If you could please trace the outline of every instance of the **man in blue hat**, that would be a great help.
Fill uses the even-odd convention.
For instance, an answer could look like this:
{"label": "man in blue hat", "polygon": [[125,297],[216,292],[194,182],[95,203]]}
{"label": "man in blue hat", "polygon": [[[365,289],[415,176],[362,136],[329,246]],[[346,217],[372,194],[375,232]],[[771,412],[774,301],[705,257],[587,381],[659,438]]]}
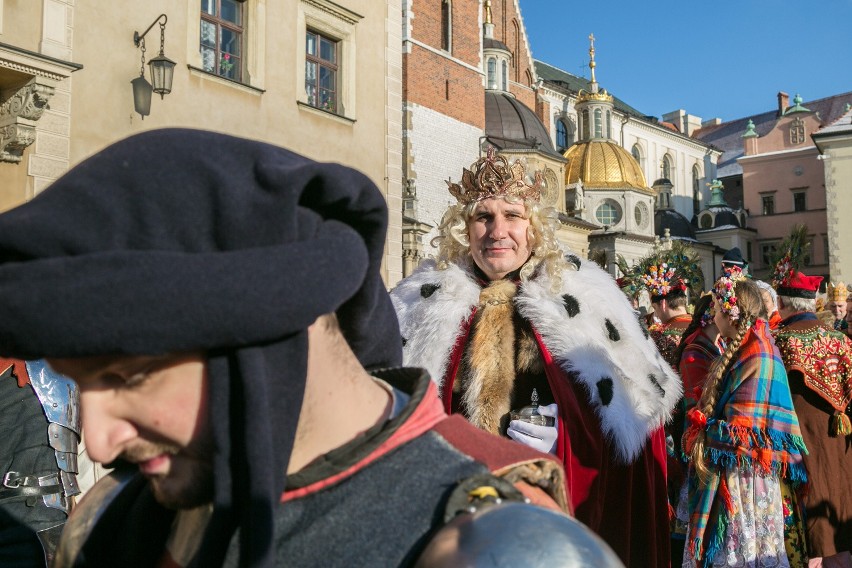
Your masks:
{"label": "man in blue hat", "polygon": [[[170,129],[146,132],[114,144],[75,167],[32,201],[0,216],[0,355],[29,359],[42,357],[79,384],[87,449],[95,461],[116,463],[118,473],[98,483],[68,519],[56,566],[352,566],[411,566],[450,510],[463,509],[479,495],[499,500],[530,499],[557,509],[567,503],[561,466],[552,457],[481,431],[443,412],[435,386],[423,370],[399,368],[402,347],[398,323],[380,273],[387,228],[387,206],[377,187],[362,174],[340,165],[319,163],[271,145],[203,131]],[[453,509],[449,501],[460,480],[478,479]]]}

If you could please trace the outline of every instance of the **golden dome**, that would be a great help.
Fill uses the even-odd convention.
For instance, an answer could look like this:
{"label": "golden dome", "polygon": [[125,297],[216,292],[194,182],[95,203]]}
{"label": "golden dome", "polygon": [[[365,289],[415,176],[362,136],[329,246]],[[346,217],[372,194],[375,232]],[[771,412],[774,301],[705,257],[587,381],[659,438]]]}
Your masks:
{"label": "golden dome", "polygon": [[575,184],[582,179],[583,186],[588,189],[637,189],[650,193],[654,193],[652,189],[647,186],[642,170],[633,156],[619,145],[611,141],[600,139],[575,144],[566,150],[563,155],[567,160],[565,179],[566,185]]}

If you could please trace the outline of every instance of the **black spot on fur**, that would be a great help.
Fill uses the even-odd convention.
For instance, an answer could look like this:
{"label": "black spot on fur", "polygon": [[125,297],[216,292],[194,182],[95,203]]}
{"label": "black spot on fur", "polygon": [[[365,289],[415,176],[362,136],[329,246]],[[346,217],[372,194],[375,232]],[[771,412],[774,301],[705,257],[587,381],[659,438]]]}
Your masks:
{"label": "black spot on fur", "polygon": [[570,263],[574,264],[577,269],[579,269],[582,263],[581,262],[580,258],[575,255],[571,254],[568,254],[566,258]]}
{"label": "black spot on fur", "polygon": [[609,319],[605,319],[605,324],[610,340],[615,341],[620,341],[620,335],[617,329],[613,323]]}
{"label": "black spot on fur", "polygon": [[403,337],[402,340],[402,346],[405,347],[407,343],[408,340],[407,339]]}
{"label": "black spot on fur", "polygon": [[580,310],[579,303],[575,297],[569,294],[565,294],[561,297],[563,298],[563,303],[567,312],[570,317],[574,317],[579,314]]}
{"label": "black spot on fur", "polygon": [[604,406],[608,406],[612,400],[613,396],[613,382],[611,378],[603,378],[597,382],[597,387],[598,391],[601,401]]}
{"label": "black spot on fur", "polygon": [[654,374],[650,374],[649,373],[648,378],[655,387],[660,391],[661,395],[661,396],[665,397],[666,392],[664,388],[662,387],[657,378]]}
{"label": "black spot on fur", "polygon": [[428,298],[433,295],[436,290],[440,288],[440,285],[431,283],[429,284],[425,284],[421,286],[420,293],[423,298]]}

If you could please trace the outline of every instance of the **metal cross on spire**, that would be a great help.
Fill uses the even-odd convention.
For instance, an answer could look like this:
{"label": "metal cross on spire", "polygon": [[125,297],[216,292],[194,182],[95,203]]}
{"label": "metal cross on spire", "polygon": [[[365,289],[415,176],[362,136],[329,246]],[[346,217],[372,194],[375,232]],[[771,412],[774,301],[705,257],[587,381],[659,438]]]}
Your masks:
{"label": "metal cross on spire", "polygon": [[593,85],[593,90],[596,82],[595,73],[595,69],[596,65],[594,57],[595,57],[595,49],[594,44],[595,38],[592,32],[588,37],[590,41],[589,55],[590,57],[589,67],[591,71],[591,82]]}

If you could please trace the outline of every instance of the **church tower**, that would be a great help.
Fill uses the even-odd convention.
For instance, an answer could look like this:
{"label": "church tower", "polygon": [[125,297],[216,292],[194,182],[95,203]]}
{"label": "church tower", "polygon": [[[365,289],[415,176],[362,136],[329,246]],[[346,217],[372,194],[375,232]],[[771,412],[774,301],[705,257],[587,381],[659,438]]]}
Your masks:
{"label": "church tower", "polygon": [[615,141],[613,98],[596,80],[595,37],[590,34],[589,63],[591,82],[588,90],[581,90],[575,104],[579,125],[579,140],[562,154],[567,161],[565,174],[566,204],[570,214],[603,227],[590,235],[590,250],[605,250],[609,266],[614,275],[616,254],[624,256],[628,263],[643,256],[654,239],[653,217],[655,193],[647,184],[641,168],[634,157]]}

